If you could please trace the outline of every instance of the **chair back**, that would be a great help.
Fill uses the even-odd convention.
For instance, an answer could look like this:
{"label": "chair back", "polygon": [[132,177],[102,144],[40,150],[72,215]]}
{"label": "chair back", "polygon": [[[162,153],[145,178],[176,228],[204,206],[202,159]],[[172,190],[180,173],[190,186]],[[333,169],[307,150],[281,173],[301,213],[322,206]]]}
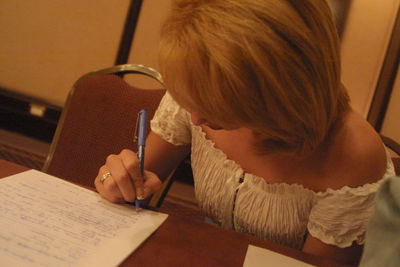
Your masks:
{"label": "chair back", "polygon": [[90,73],[81,77],[74,85],[69,95],[64,108],[51,145],[49,154],[44,166],[43,171],[49,174],[89,187],[94,187],[94,179],[97,175],[99,167],[105,163],[106,157],[110,154],[116,154],[126,147],[137,152],[137,145],[133,141],[135,130],[137,115],[140,109],[146,108],[148,112],[147,128],[149,129],[149,121],[152,117],[165,91],[164,89],[151,90],[147,89],[141,89],[133,87],[125,81],[122,75],[132,73],[146,75],[156,80],[162,86],[161,75],[153,69],[140,65],[126,64]]}

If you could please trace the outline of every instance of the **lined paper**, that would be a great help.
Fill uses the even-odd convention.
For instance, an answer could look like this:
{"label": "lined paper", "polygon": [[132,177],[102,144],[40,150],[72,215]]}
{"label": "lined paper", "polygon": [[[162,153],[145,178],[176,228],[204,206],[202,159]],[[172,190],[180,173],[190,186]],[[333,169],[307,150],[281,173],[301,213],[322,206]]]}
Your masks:
{"label": "lined paper", "polygon": [[0,263],[4,266],[115,266],[120,263],[129,255],[165,221],[168,215],[143,209],[136,213],[134,206],[113,204],[103,199],[97,193],[57,178],[35,170],[31,170],[1,179],[0,180]]}

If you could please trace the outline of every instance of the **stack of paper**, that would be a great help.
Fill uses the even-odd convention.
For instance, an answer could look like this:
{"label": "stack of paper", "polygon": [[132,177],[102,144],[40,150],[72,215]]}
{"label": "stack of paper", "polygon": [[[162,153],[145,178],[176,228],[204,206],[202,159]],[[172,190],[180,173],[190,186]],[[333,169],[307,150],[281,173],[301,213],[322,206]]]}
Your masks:
{"label": "stack of paper", "polygon": [[112,204],[101,198],[97,193],[49,175],[34,170],[30,170],[19,174],[0,179],[0,261],[2,266],[115,266],[120,263],[130,254],[153,232],[158,228],[167,217],[165,214],[144,210],[136,212],[134,206]]}

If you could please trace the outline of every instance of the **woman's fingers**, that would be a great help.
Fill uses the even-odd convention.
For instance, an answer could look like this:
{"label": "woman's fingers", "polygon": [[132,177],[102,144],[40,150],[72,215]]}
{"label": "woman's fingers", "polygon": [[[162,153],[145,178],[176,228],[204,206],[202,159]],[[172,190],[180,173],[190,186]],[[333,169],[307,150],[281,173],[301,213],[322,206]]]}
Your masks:
{"label": "woman's fingers", "polygon": [[94,183],[97,191],[98,191],[100,195],[111,202],[117,203],[121,203],[124,202],[124,198],[117,185],[114,181],[111,174],[110,176],[106,175],[108,173],[112,174],[108,171],[108,170],[104,164],[102,167],[100,167],[99,171]]}
{"label": "woman's fingers", "polygon": [[144,170],[142,175],[140,168],[140,163],[136,153],[135,153],[130,150],[125,149],[120,154],[123,162],[130,175],[132,181],[136,192],[136,198],[141,199],[147,198],[157,191],[161,188],[162,183],[158,176],[152,172]]}
{"label": "woman's fingers", "polygon": [[103,197],[112,202],[133,202],[136,198],[141,199],[147,198],[160,189],[162,184],[157,175],[149,171],[144,171],[143,176],[142,176],[139,165],[139,161],[136,154],[132,151],[128,150],[123,150],[120,154],[108,156],[105,164],[99,170],[99,172],[95,180],[95,185],[97,190]]}
{"label": "woman's fingers", "polygon": [[134,187],[136,199],[137,198],[141,200],[144,199],[144,181],[145,177],[143,176],[142,175],[140,168],[140,163],[135,152],[125,149],[121,151],[120,155],[125,168],[129,174]]}
{"label": "woman's fingers", "polygon": [[[124,163],[125,159],[122,158],[120,153],[120,155],[112,155],[108,156],[105,164],[106,168],[110,171],[112,178],[116,184],[123,197],[125,201],[129,202],[133,202],[136,198],[136,194],[135,189],[131,181],[131,178],[127,169]],[[115,186],[108,183],[104,185],[106,186],[108,184],[113,190]]]}

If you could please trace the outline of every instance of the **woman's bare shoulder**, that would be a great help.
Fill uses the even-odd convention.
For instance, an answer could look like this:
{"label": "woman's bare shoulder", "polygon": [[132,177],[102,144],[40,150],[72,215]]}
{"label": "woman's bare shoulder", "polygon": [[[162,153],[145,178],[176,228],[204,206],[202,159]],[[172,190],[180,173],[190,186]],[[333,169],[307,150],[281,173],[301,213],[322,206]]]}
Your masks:
{"label": "woman's bare shoulder", "polygon": [[381,179],[385,173],[387,164],[386,151],[379,135],[367,121],[362,116],[355,112],[350,112],[344,119],[343,124],[335,137],[333,151],[334,159],[333,170],[338,172],[336,177],[341,177],[344,179],[335,179],[335,187],[338,188],[345,186],[356,187],[369,183],[373,183]]}

